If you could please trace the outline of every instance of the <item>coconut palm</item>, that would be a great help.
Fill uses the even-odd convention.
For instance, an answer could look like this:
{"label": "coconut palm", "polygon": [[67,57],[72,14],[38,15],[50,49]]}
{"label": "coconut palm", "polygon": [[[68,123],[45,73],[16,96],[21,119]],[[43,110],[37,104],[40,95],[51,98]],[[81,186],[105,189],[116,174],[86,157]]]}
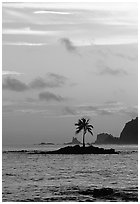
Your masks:
{"label": "coconut palm", "polygon": [[80,120],[79,118],[78,123],[75,124],[76,127],[77,125],[75,134],[77,134],[81,132],[83,129],[83,147],[85,147],[85,136],[88,131],[92,136],[94,134],[92,132],[93,126],[89,124],[89,119],[83,118],[81,119]]}

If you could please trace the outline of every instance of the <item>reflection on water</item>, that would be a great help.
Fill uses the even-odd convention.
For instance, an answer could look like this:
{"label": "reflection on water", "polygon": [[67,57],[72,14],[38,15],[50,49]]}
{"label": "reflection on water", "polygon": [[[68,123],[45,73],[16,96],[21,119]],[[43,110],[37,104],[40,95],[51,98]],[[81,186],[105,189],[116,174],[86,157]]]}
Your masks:
{"label": "reflection on water", "polygon": [[[120,150],[120,154],[116,155],[48,155],[20,153],[19,152],[13,153],[7,152],[3,154],[3,183],[2,187],[3,193],[3,201],[48,201],[137,201],[138,187],[138,182],[137,161],[138,157],[137,152],[137,147],[127,146],[116,146],[116,149]],[[32,149],[28,147],[28,151],[33,150],[34,146]]]}

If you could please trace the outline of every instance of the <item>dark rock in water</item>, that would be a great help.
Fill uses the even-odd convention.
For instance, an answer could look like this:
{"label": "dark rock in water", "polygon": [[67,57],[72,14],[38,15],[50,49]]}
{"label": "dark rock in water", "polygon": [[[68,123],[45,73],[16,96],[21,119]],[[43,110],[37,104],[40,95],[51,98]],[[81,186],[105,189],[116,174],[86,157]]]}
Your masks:
{"label": "dark rock in water", "polygon": [[112,188],[103,188],[99,189],[92,189],[94,190],[89,189],[79,192],[84,195],[93,195],[91,196],[100,198],[113,194],[114,192]]}
{"label": "dark rock in water", "polygon": [[97,140],[96,138],[95,144],[118,144],[119,142],[119,138],[115,137],[114,137],[110,134],[106,133],[102,133],[97,135]]}
{"label": "dark rock in water", "polygon": [[135,118],[137,119],[133,119],[127,123],[126,124],[122,131],[120,135],[120,143],[123,144],[138,144],[138,117]]}
{"label": "dark rock in water", "polygon": [[78,139],[74,137],[73,136],[72,142],[67,143],[63,143],[66,145],[75,144],[83,144],[79,141],[78,140]]}
{"label": "dark rock in water", "polygon": [[132,201],[138,201],[138,197],[137,193],[127,192],[128,191],[124,189],[124,190],[115,189],[109,188],[102,188],[100,189],[91,189],[81,190],[80,189],[79,194],[91,196],[97,199],[104,199],[102,200],[106,199],[111,201],[112,200],[119,201],[117,200],[121,201],[120,200],[125,202]]}
{"label": "dark rock in water", "polygon": [[112,149],[105,149],[97,147],[92,146],[84,147],[85,148],[78,146],[80,145],[76,145],[74,146],[68,146],[63,148],[57,149],[59,150],[44,152],[47,154],[117,154],[119,153],[114,151],[116,150]]}
{"label": "dark rock in water", "polygon": [[42,142],[38,144],[41,145],[54,145],[54,143],[52,143],[48,142],[50,143]]}

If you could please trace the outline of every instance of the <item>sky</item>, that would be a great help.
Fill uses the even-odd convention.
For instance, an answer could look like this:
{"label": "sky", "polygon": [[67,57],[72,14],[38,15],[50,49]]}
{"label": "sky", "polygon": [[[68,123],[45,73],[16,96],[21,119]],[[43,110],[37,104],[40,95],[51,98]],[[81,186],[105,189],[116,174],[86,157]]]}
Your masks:
{"label": "sky", "polygon": [[[47,142],[62,143],[71,141],[73,136],[75,137],[75,124],[79,118],[85,117],[90,118],[90,123],[94,125],[93,133],[93,137],[87,134],[86,141],[89,142],[95,141],[97,134],[104,132],[111,134],[116,137],[119,137],[125,123],[138,115],[138,62],[137,11],[137,4],[132,2],[116,3],[47,3],[6,3],[2,3],[2,77],[3,81],[2,88],[2,125],[3,145],[16,144],[35,144],[41,142]],[[80,133],[77,140],[82,140]]]}

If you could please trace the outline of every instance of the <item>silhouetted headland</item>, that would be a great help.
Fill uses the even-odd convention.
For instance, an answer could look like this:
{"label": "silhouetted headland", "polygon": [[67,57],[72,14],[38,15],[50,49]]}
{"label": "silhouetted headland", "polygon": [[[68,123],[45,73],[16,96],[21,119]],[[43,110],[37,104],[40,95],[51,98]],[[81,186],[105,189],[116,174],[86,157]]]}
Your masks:
{"label": "silhouetted headland", "polygon": [[114,137],[110,134],[106,133],[102,133],[97,135],[97,138],[94,144],[121,144],[119,145],[124,144],[138,144],[138,117],[135,118],[137,119],[132,119],[132,120],[126,123],[120,135],[120,137]]}
{"label": "silhouetted headland", "polygon": [[138,117],[135,118],[137,119],[132,119],[132,120],[126,123],[120,135],[120,143],[123,144],[138,144]]}

